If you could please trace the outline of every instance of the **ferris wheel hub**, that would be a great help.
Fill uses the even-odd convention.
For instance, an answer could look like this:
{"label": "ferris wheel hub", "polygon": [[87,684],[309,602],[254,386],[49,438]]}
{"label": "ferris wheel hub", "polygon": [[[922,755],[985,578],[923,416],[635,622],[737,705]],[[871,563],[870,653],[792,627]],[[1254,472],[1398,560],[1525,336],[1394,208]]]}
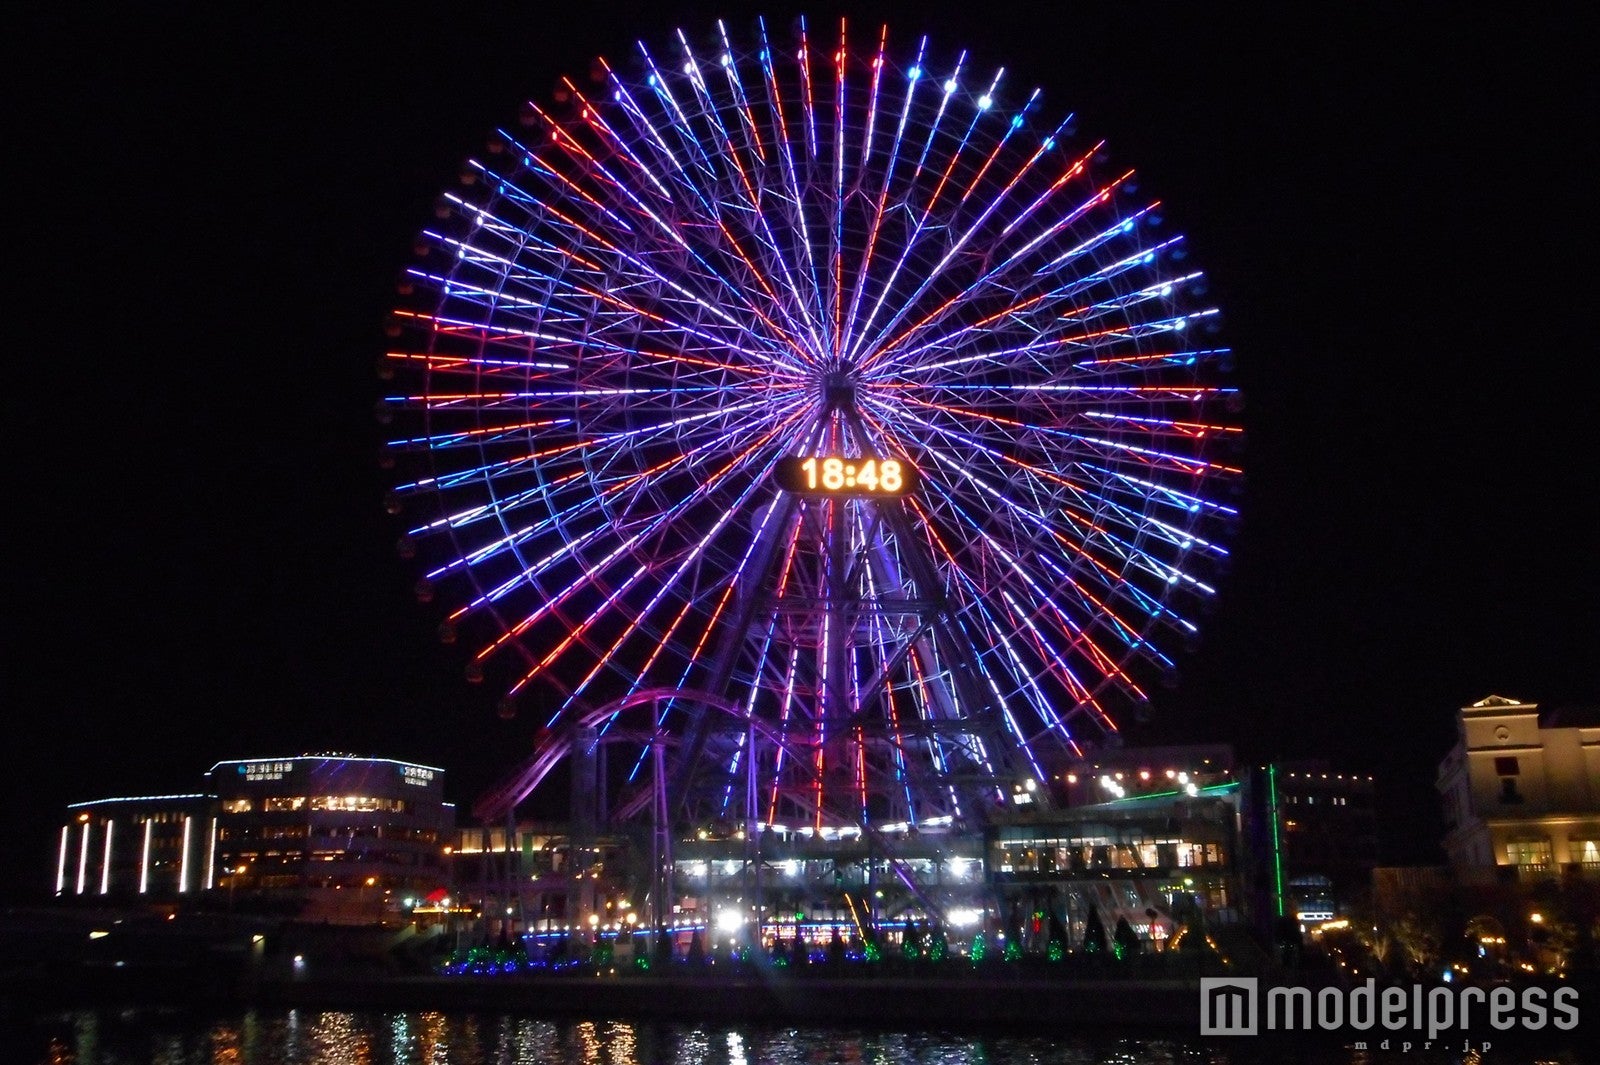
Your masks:
{"label": "ferris wheel hub", "polygon": [[847,361],[841,361],[822,374],[821,387],[825,408],[847,410],[854,408],[856,391],[859,383],[856,365]]}

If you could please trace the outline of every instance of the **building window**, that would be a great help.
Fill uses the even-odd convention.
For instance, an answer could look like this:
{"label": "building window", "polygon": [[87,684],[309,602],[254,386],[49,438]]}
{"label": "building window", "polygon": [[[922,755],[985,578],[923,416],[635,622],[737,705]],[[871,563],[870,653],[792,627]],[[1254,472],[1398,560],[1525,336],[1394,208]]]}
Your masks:
{"label": "building window", "polygon": [[1509,756],[1503,756],[1494,758],[1495,773],[1502,777],[1519,775],[1519,762],[1517,757]]}
{"label": "building window", "polygon": [[1508,863],[1528,872],[1540,872],[1547,871],[1551,862],[1551,846],[1549,840],[1509,841],[1506,846]]}
{"label": "building window", "polygon": [[1516,777],[1503,777],[1501,781],[1500,803],[1505,804],[1518,804],[1522,802],[1522,797],[1518,791]]}

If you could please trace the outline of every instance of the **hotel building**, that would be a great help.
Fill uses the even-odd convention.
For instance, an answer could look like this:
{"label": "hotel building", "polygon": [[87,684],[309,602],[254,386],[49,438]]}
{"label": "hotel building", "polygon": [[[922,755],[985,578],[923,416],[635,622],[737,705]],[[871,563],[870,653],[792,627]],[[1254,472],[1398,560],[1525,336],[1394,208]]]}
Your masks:
{"label": "hotel building", "polygon": [[443,800],[444,770],[412,763],[339,754],[219,762],[206,773],[204,793],[101,800],[71,805],[60,835],[55,873],[56,897],[84,902],[175,904],[192,898],[197,907],[267,909],[304,918],[349,923],[370,923],[400,912],[406,899],[424,897],[449,883],[444,857],[454,831],[454,807]]}
{"label": "hotel building", "polygon": [[1526,882],[1564,874],[1600,876],[1600,713],[1568,710],[1542,716],[1537,705],[1493,694],[1459,711],[1457,743],[1440,763],[1436,784],[1442,799],[1447,830],[1444,842],[1447,859],[1459,876],[1493,870],[1499,875]]}

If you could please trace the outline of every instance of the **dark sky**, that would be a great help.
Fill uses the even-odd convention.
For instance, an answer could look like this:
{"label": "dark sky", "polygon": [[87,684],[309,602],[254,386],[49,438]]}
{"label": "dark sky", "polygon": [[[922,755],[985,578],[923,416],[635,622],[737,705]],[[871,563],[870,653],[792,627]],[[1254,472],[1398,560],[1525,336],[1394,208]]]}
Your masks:
{"label": "dark sky", "polygon": [[[376,367],[395,281],[439,191],[525,99],[547,100],[557,78],[680,26],[699,32],[720,12],[679,4],[551,5],[32,5],[9,26],[9,199],[5,429],[8,448],[5,699],[11,726],[4,874],[27,891],[47,883],[51,833],[68,801],[190,790],[217,760],[337,749],[441,765],[463,808],[526,749],[532,724],[497,719],[493,693],[463,683],[464,650],[436,642],[437,607],[418,606],[383,499]],[[1390,797],[1389,860],[1429,861],[1432,769],[1451,741],[1455,708],[1493,692],[1551,704],[1600,702],[1595,353],[1594,69],[1577,30],[1548,15],[1472,14],[1448,4],[1188,5],[1114,2],[1025,6],[932,1],[850,8],[853,24],[971,49],[977,64],[1044,87],[1046,110],[1073,111],[1159,194],[1210,276],[1247,397],[1244,516],[1218,606],[1176,689],[1155,688],[1148,742],[1226,741],[1248,759],[1326,755],[1342,768],[1376,773]],[[730,28],[741,32],[757,9],[729,1]],[[793,8],[762,9],[783,26]]]}

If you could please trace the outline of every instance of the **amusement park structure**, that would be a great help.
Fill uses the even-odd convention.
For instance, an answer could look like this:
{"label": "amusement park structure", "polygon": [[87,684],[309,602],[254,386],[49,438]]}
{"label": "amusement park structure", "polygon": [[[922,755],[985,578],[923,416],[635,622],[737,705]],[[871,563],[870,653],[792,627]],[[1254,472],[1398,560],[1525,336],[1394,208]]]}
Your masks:
{"label": "amusement park structure", "polygon": [[[948,869],[980,859],[985,830],[1049,807],[1061,766],[1118,739],[1114,714],[1146,701],[1146,679],[1168,674],[1227,551],[1238,395],[1218,380],[1229,360],[1181,236],[1164,231],[1161,208],[1068,116],[1045,121],[1039,90],[1020,94],[925,40],[891,50],[887,28],[855,40],[842,20],[821,42],[804,22],[737,44],[720,23],[705,37],[641,46],[630,63],[595,62],[589,84],[565,79],[552,105],[528,104],[521,131],[501,131],[444,196],[403,280],[383,374],[398,384],[381,411],[401,427],[388,453],[402,471],[390,508],[409,517],[401,552],[426,560],[420,595],[449,597],[441,637],[473,646],[467,676],[505,690],[504,716],[536,715],[532,752],[474,807],[481,822],[512,824],[518,807],[561,766],[570,782],[571,914],[593,907],[595,839],[618,832],[633,839],[635,895],[657,925],[682,908],[684,878],[706,860],[731,870],[720,886],[760,928],[782,876],[829,879],[851,905],[938,920],[981,899]],[[508,845],[506,877],[521,877]]]}

